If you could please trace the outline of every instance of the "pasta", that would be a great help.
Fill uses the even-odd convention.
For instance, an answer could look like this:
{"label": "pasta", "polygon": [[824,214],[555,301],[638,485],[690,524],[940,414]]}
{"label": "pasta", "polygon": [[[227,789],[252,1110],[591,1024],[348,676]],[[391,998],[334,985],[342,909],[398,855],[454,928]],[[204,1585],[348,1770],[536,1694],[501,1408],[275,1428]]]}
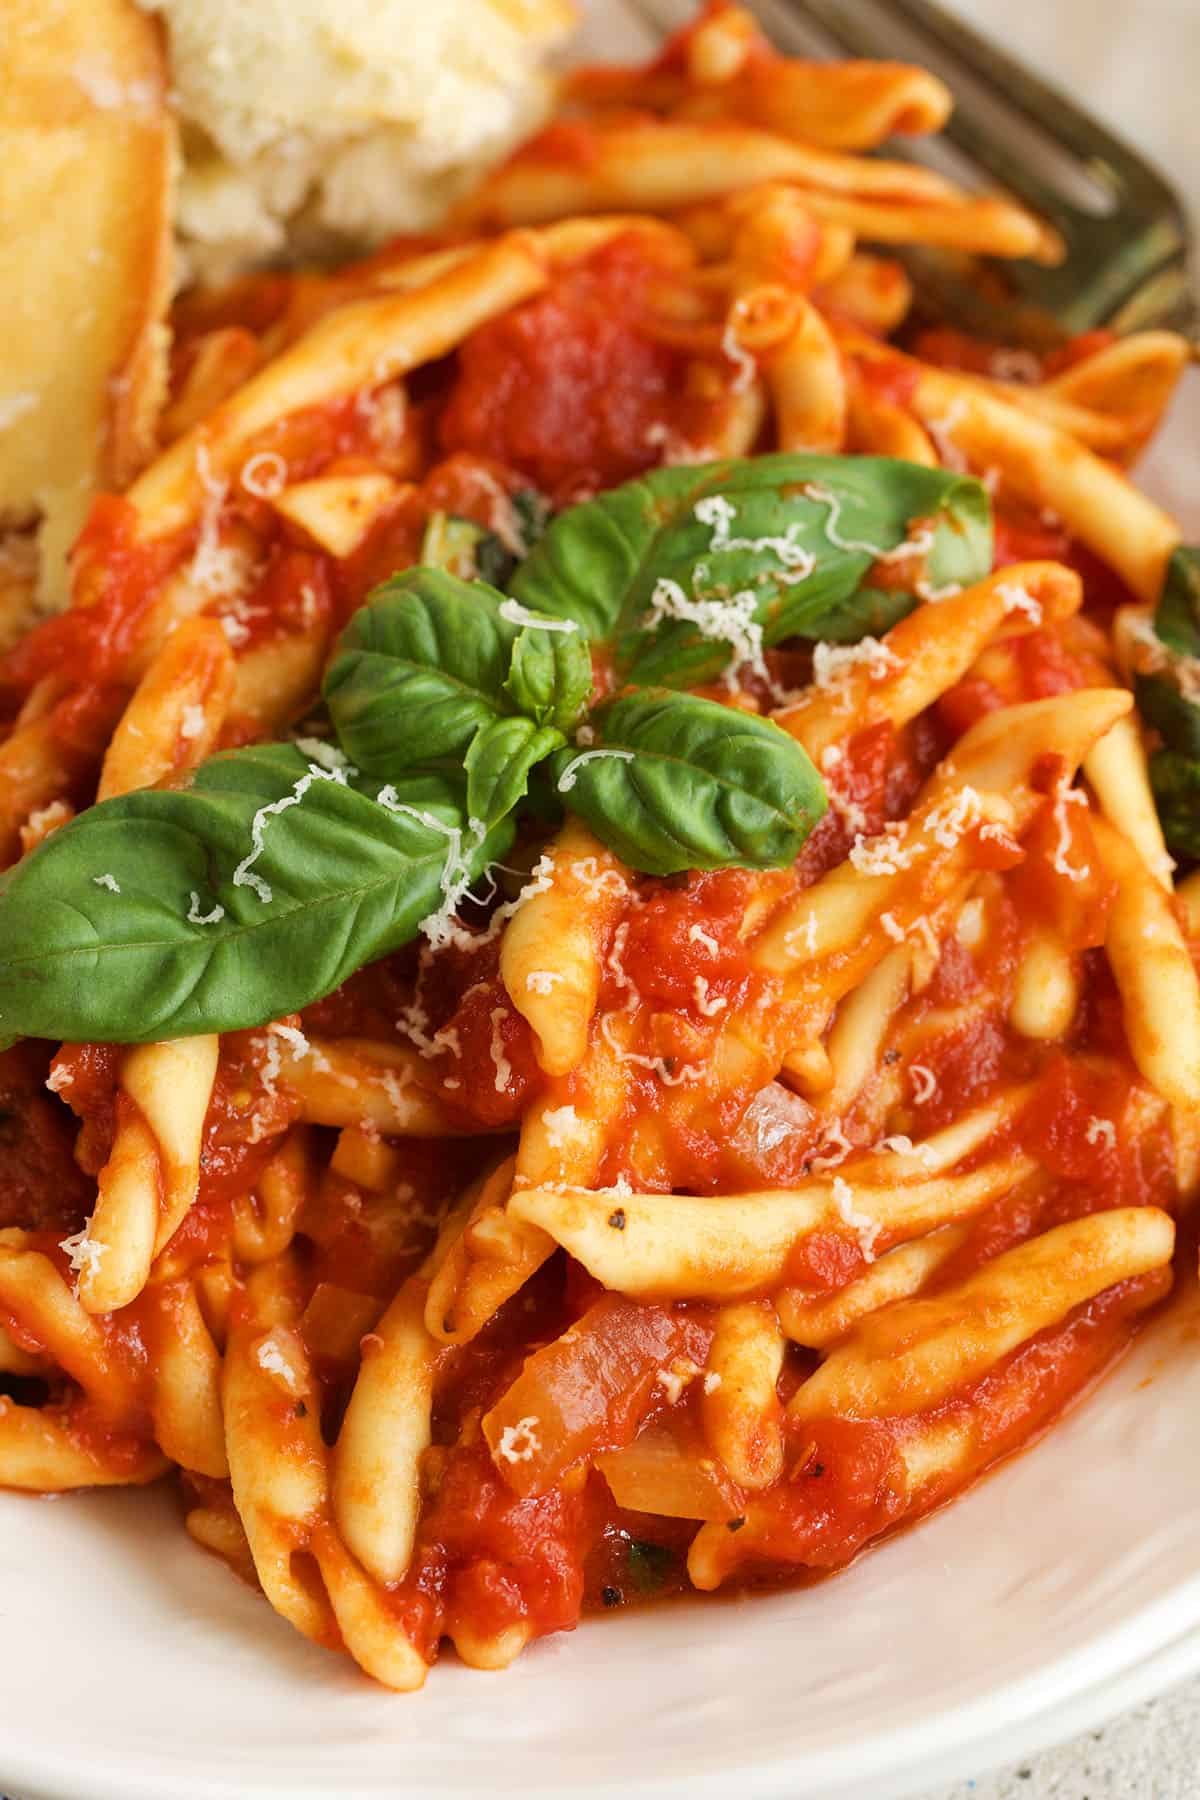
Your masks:
{"label": "pasta", "polygon": [[0,1075],[15,1145],[0,1196],[0,1484],[38,1491],[177,1480],[194,1542],[258,1586],[282,1619],[399,1692],[419,1687],[446,1641],[473,1667],[503,1668],[533,1639],[653,1591],[771,1585],[842,1566],[1030,1440],[1123,1348],[1183,1267],[1174,1225],[1200,1184],[1200,834],[1181,795],[1200,794],[1200,577],[1174,522],[1135,487],[1127,468],[1166,408],[1187,351],[1170,333],[1078,340],[1042,357],[909,326],[910,284],[887,245],[1055,259],[1054,232],[1012,204],[860,151],[943,122],[948,95],[921,69],[779,58],[744,11],[711,5],[646,68],[582,70],[564,84],[562,116],[488,177],[441,235],[330,273],[260,277],[180,301],[163,445],[124,493],[100,496],[73,554],[73,604],[0,657],[6,735],[0,745]]}

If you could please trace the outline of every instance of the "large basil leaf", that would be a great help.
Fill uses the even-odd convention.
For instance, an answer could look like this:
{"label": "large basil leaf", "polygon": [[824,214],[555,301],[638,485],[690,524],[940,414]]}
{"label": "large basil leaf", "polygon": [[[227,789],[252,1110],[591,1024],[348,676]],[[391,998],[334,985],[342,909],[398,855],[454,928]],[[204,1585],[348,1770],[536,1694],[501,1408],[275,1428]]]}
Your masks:
{"label": "large basil leaf", "polygon": [[565,742],[562,732],[524,717],[497,719],[478,731],[463,761],[467,777],[467,809],[469,817],[490,826],[500,821],[526,796],[530,771]]}
{"label": "large basil leaf", "polygon": [[441,758],[462,757],[479,727],[509,710],[504,692],[512,651],[520,628],[502,615],[503,597],[483,583],[467,583],[439,569],[413,568],[385,583],[355,615],[344,632],[324,684],[324,697],[342,746],[355,765],[387,775]]}
{"label": "large basil leaf", "polygon": [[49,838],[0,882],[0,1027],[4,1034],[132,1043],[251,1026],[304,1006],[339,986],[354,970],[414,937],[421,920],[440,909],[446,885],[460,885],[508,850],[512,833],[507,825],[480,840],[464,826],[462,782],[442,775],[412,776],[381,805],[368,791],[307,759],[295,746],[276,745],[227,753],[203,764],[186,790],[140,790],[97,805]]}
{"label": "large basil leaf", "polygon": [[732,648],[687,619],[655,618],[654,594],[725,603],[750,595],[753,621],[766,647],[792,636],[844,639],[883,627],[916,604],[917,596],[901,587],[865,588],[864,582],[877,557],[904,543],[915,521],[933,521],[933,544],[926,563],[932,589],[977,581],[992,567],[990,503],[980,482],[948,472],[890,459],[784,454],[698,466],[659,469],[558,516],[510,582],[512,594],[532,610],[575,620],[591,638],[611,641],[622,676],[635,682],[689,686],[711,679],[729,663]]}
{"label": "large basil leaf", "polygon": [[1186,861],[1200,861],[1200,760],[1169,750],[1155,752],[1150,759],[1150,777],[1159,816],[1166,842],[1173,854]]}
{"label": "large basil leaf", "polygon": [[[513,648],[509,674],[505,684],[506,692],[516,708],[539,724],[552,726],[565,733],[573,729],[592,690],[592,664],[587,642],[576,626],[567,631],[530,623],[522,629]],[[571,625],[572,621],[555,621],[551,623]]]}
{"label": "large basil leaf", "polygon": [[1186,698],[1172,678],[1169,669],[1162,674],[1136,677],[1134,685],[1137,704],[1141,716],[1159,732],[1168,748],[1186,756],[1200,758],[1200,706]]}
{"label": "large basil leaf", "polygon": [[1156,633],[1168,647],[1180,655],[1200,658],[1200,547],[1179,546],[1170,558],[1163,590],[1154,619]]}
{"label": "large basil leaf", "polygon": [[657,875],[734,865],[756,868],[782,866],[794,859],[827,805],[818,773],[801,747],[771,721],[702,698],[652,689],[616,701],[597,716],[598,746],[585,750],[563,749],[550,765],[562,798],[627,864]]}
{"label": "large basil leaf", "polygon": [[1200,656],[1200,550],[1182,545],[1172,554],[1154,621],[1155,633],[1165,647],[1159,671],[1135,677],[1134,685],[1138,707],[1144,718],[1159,731],[1168,749],[1186,756],[1200,758],[1200,705],[1192,696],[1196,685],[1189,679]]}

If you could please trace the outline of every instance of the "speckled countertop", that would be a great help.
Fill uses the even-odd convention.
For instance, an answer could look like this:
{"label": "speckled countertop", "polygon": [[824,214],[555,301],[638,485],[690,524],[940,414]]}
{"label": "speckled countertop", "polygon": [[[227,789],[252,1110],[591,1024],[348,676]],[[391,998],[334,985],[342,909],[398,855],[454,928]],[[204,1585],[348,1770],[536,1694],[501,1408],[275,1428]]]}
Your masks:
{"label": "speckled countertop", "polygon": [[[958,9],[1076,92],[1123,135],[1156,157],[1200,218],[1200,110],[1195,99],[1200,73],[1200,0],[955,0]],[[1195,1680],[1059,1747],[923,1796],[920,1800],[1200,1800],[1200,1680]]]}
{"label": "speckled countertop", "polygon": [[1055,1749],[925,1796],[921,1800],[1195,1800],[1200,1791],[1200,1680],[1193,1681],[1137,1708],[1105,1726]]}

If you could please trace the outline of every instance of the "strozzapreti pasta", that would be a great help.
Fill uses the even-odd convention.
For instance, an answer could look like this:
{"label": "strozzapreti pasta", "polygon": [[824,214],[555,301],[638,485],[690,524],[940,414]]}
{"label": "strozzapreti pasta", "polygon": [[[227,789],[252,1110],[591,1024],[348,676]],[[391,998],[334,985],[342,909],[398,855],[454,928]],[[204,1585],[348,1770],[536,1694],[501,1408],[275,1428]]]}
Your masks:
{"label": "strozzapreti pasta", "polygon": [[780,59],[736,6],[713,4],[646,69],[585,69],[567,80],[560,117],[487,179],[444,232],[326,275],[264,275],[178,302],[166,442],[128,489],[98,500],[74,555],[73,604],[0,659],[7,725],[0,751],[0,1081],[6,1118],[0,1209],[0,1484],[37,1491],[175,1479],[192,1539],[256,1584],[284,1619],[396,1690],[419,1688],[444,1641],[475,1667],[503,1667],[533,1638],[661,1593],[778,1584],[841,1566],[1032,1438],[1103,1370],[1173,1286],[1177,1218],[1200,1182],[1200,829],[1200,564],[1126,472],[1164,411],[1188,351],[1172,334],[1092,335],[1038,354],[914,327],[896,244],[1055,259],[1055,234],[1005,199],[970,197],[910,163],[860,155],[893,134],[937,130],[950,97],[920,69]]}

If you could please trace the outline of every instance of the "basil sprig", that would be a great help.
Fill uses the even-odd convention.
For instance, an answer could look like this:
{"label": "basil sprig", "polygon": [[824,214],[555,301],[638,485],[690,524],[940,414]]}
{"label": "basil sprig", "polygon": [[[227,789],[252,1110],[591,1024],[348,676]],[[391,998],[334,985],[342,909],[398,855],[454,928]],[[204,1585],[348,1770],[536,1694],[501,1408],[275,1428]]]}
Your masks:
{"label": "basil sprig", "polygon": [[1162,737],[1164,746],[1150,757],[1151,784],[1166,842],[1173,853],[1186,861],[1200,860],[1200,705],[1192,696],[1196,691],[1195,679],[1200,670],[1200,549],[1181,545],[1169,560],[1163,591],[1154,618],[1154,629],[1165,650],[1163,668],[1135,678],[1135,693],[1140,712]]}
{"label": "basil sprig", "polygon": [[347,756],[360,768],[387,775],[447,758],[462,760],[481,731],[512,715],[525,716],[555,733],[540,754],[548,754],[577,723],[592,684],[590,655],[578,628],[551,630],[483,582],[468,583],[437,569],[415,568],[378,587],[343,634],[324,683],[323,696],[340,743]]}
{"label": "basil sprig", "polygon": [[[695,599],[733,599],[764,645],[795,635],[853,639],[908,610],[915,595],[869,578],[876,555],[908,541],[914,521],[926,522],[925,578],[934,586],[974,580],[990,566],[990,518],[983,488],[958,476],[884,460],[784,456],[657,472],[560,516],[511,576],[509,592],[429,566],[408,570],[377,589],[341,636],[322,691],[336,744],[307,741],[235,751],[210,759],[182,789],[140,791],[98,804],[54,834],[0,882],[0,1035],[130,1042],[249,1027],[311,1003],[425,928],[432,937],[487,864],[507,855],[522,804],[544,822],[558,805],[577,812],[633,868],[662,875],[693,868],[782,866],[795,857],[827,804],[819,777],[799,744],[769,720],[674,690],[719,675],[736,648],[653,604],[661,579]],[[590,713],[594,651],[616,672],[616,697]]]}

